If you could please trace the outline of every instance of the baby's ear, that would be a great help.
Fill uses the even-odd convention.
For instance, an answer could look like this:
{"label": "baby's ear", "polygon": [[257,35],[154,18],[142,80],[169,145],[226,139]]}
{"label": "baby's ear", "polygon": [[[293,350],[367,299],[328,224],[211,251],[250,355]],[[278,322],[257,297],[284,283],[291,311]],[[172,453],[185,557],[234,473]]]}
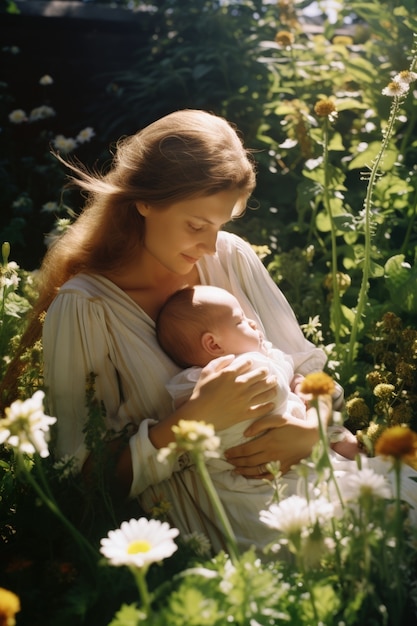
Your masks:
{"label": "baby's ear", "polygon": [[217,341],[216,337],[213,333],[207,332],[202,335],[201,340],[201,345],[204,351],[210,355],[214,357],[218,357],[224,355],[224,351]]}

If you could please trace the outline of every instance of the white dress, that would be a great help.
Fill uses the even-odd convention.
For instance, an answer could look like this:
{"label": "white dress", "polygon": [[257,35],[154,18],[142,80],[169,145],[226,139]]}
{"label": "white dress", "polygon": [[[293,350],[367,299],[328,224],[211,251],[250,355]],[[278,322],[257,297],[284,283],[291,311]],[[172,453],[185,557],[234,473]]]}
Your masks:
{"label": "white dress", "polygon": [[[83,430],[87,414],[85,396],[86,377],[93,372],[96,376],[96,395],[105,408],[107,428],[119,431],[128,423],[139,425],[139,435],[130,439],[134,459],[131,497],[138,496],[143,509],[149,510],[160,500],[169,501],[171,522],[185,534],[195,531],[206,533],[216,551],[224,547],[222,535],[217,526],[216,515],[193,468],[182,468],[177,464],[165,465],[157,461],[158,450],[151,444],[148,435],[148,426],[165,418],[172,412],[172,401],[165,384],[180,370],[160,348],[156,339],[154,321],[125,293],[109,280],[101,276],[80,274],[63,285],[47,312],[43,333],[44,361],[49,414],[58,417],[56,437],[56,451],[59,456],[74,455],[81,467],[88,454],[84,441]],[[295,371],[304,374],[322,369],[326,360],[325,353],[306,340],[288,303],[249,244],[233,234],[219,232],[216,255],[203,257],[197,264],[201,283],[221,287],[234,294],[248,317],[254,320],[273,346],[292,356]]]}
{"label": "white dress", "polygon": [[[248,479],[233,472],[234,467],[224,458],[224,451],[249,440],[244,437],[244,432],[253,420],[247,420],[216,432],[220,439],[219,458],[210,458],[205,461],[214,485],[224,507],[240,548],[245,549],[254,544],[261,548],[276,539],[276,531],[268,528],[259,520],[259,512],[267,508],[273,497],[274,490],[270,483],[259,479]],[[236,357],[235,363],[250,358],[253,368],[262,367],[267,368],[269,373],[277,378],[277,394],[273,414],[280,415],[291,413],[295,418],[306,420],[306,408],[304,402],[289,389],[294,372],[291,358],[279,350],[270,348],[267,354],[256,352],[247,352]],[[202,367],[190,367],[175,375],[166,386],[173,399],[173,407],[176,408],[189,398],[200,376]],[[300,476],[292,469],[280,480],[285,486],[285,496],[296,494]]]}

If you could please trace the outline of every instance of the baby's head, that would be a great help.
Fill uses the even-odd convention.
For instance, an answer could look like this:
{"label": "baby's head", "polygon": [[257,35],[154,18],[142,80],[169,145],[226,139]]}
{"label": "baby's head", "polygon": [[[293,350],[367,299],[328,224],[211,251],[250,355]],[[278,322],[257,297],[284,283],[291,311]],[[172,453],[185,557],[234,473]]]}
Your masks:
{"label": "baby's head", "polygon": [[164,351],[181,367],[198,366],[203,367],[214,358],[229,354],[239,354],[250,351],[262,351],[263,335],[257,328],[256,323],[246,317],[237,299],[226,290],[212,286],[198,285],[179,290],[170,297],[160,311],[156,324],[157,338]]}

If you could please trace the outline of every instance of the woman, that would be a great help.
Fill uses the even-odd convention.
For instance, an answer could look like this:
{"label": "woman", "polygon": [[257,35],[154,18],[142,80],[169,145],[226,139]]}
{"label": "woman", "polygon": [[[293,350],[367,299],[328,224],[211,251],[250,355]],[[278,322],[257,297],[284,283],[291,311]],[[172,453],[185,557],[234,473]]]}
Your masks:
{"label": "woman", "polygon": [[58,242],[48,251],[41,269],[42,288],[28,336],[33,341],[40,313],[47,310],[43,331],[44,371],[50,415],[57,416],[56,453],[74,455],[80,468],[86,473],[94,462],[83,437],[86,420],[86,380],[91,373],[95,378],[95,396],[104,408],[107,429],[117,432],[130,427],[129,441],[109,444],[109,453],[115,455],[114,490],[139,499],[144,510],[150,510],[156,500],[169,500],[171,521],[184,533],[198,530],[207,534],[215,550],[224,547],[214,514],[194,471],[157,463],[157,452],[173,439],[171,427],[181,419],[203,420],[223,428],[248,418],[258,420],[246,433],[261,437],[228,451],[228,458],[242,476],[256,477],[267,462],[280,459],[284,471],[309,453],[317,438],[317,427],[287,415],[279,422],[267,416],[273,406],[275,381],[261,367],[252,371],[249,360],[237,367],[225,356],[206,367],[191,399],[173,413],[165,384],[180,369],[162,352],[155,337],[155,320],[162,305],[173,292],[188,285],[209,284],[227,289],[236,296],[247,316],[254,320],[270,342],[293,357],[297,374],[322,369],[326,356],[303,337],[291,308],[249,245],[221,228],[243,212],[255,185],[254,165],[234,129],[223,119],[203,111],[187,110],[172,113],[118,144],[111,170],[104,176],[92,175],[71,165],[78,185],[90,195],[83,213]]}

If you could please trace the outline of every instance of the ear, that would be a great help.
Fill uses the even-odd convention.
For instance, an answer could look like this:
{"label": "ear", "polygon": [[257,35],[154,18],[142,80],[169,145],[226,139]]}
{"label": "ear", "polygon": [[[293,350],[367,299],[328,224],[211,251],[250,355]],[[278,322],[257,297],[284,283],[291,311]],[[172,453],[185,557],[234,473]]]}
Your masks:
{"label": "ear", "polygon": [[207,332],[202,335],[201,340],[201,345],[204,350],[209,354],[214,357],[218,357],[223,355],[224,351],[222,347],[218,344],[216,336],[213,333]]}
{"label": "ear", "polygon": [[149,204],[139,201],[135,203],[135,205],[137,210],[142,217],[147,217],[151,209]]}

